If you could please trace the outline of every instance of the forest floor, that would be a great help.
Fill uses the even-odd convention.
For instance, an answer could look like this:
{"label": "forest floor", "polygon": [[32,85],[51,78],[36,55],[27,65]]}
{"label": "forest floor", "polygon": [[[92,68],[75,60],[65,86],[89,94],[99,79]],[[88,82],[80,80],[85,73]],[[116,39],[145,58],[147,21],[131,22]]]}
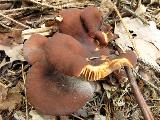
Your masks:
{"label": "forest floor", "polygon": [[[54,26],[50,26],[55,19],[59,11],[63,9],[76,8],[82,9],[88,6],[95,6],[103,12],[104,24],[110,24],[113,28],[113,32],[119,35],[117,42],[118,45],[126,50],[130,44],[126,42],[128,39],[128,34],[124,29],[125,25],[129,31],[129,33],[135,41],[135,45],[139,51],[140,56],[144,60],[139,60],[135,69],[136,73],[135,77],[139,88],[143,96],[153,115],[155,120],[160,120],[160,1],[158,0],[111,0],[89,0],[91,1],[83,0],[21,0],[0,0],[0,120],[143,120],[144,117],[139,106],[136,101],[134,93],[132,90],[130,83],[127,78],[119,79],[119,80],[112,74],[106,77],[105,80],[96,82],[99,87],[95,93],[94,97],[81,109],[76,113],[66,116],[54,116],[44,115],[35,110],[30,104],[27,99],[26,96],[25,82],[28,71],[31,66],[24,59],[22,50],[24,42],[30,37],[32,33],[38,33],[44,36],[52,36],[58,29]],[[117,9],[120,15],[117,15]],[[45,26],[49,24],[49,27]]]}

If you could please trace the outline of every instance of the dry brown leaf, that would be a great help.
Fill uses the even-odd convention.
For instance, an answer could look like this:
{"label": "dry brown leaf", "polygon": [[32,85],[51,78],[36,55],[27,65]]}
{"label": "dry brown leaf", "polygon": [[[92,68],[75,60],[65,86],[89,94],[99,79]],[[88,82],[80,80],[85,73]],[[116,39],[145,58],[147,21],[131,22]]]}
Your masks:
{"label": "dry brown leaf", "polygon": [[21,35],[22,31],[20,30],[13,30],[13,31],[5,33],[0,34],[0,45],[3,45],[10,46],[17,43],[22,43]]}
{"label": "dry brown leaf", "polygon": [[5,98],[5,100],[0,102],[0,110],[7,110],[11,111],[16,108],[17,105],[20,104],[21,100],[21,95],[17,93],[10,93],[6,96],[8,96],[6,100]]}
{"label": "dry brown leaf", "polygon": [[8,92],[8,88],[5,88],[5,86],[0,85],[0,102],[6,99]]}
{"label": "dry brown leaf", "polygon": [[16,108],[17,105],[20,104],[20,103],[22,99],[22,95],[20,95],[20,88],[18,84],[17,86],[11,89],[7,90],[7,94],[5,90],[4,92],[4,90],[8,89],[6,88],[1,89],[2,91],[0,91],[1,93],[5,92],[5,99],[2,99],[0,102],[0,110],[7,110],[11,111]]}

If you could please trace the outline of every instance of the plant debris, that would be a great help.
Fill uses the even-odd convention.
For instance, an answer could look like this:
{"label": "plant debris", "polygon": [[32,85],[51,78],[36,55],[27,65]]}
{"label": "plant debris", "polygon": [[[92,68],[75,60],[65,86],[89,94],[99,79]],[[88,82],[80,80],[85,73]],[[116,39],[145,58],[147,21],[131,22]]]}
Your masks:
{"label": "plant debris", "polygon": [[[135,49],[130,42],[126,32],[119,18],[115,13],[114,5],[116,5],[125,23],[129,30],[129,34],[131,34],[133,42],[135,43],[136,48],[139,53],[138,63],[133,72],[140,90],[153,115],[155,120],[159,120],[160,116],[160,49],[160,4],[159,0],[137,0],[139,1],[131,0],[124,1],[102,0],[68,0],[66,3],[66,0],[25,0],[21,1],[17,0],[1,0],[0,3],[0,120],[7,120],[11,119],[20,120],[77,120],[77,119],[84,120],[138,120],[145,119],[137,103],[129,82],[123,68],[116,72],[123,75],[116,76],[115,73],[105,77],[103,81],[96,82],[97,86],[98,86],[93,98],[84,106],[79,110],[71,115],[63,116],[50,116],[39,113],[31,106],[26,97],[26,93],[25,84],[26,76],[31,65],[24,61],[22,50],[24,42],[34,33],[39,33],[44,36],[50,37],[58,30],[56,22],[56,18],[61,18],[58,14],[62,9],[77,8],[82,9],[88,6],[96,6],[103,14],[103,25],[111,24],[114,29],[114,33],[120,37],[109,44],[114,49],[118,45],[123,51]],[[117,52],[113,54],[117,54]]]}

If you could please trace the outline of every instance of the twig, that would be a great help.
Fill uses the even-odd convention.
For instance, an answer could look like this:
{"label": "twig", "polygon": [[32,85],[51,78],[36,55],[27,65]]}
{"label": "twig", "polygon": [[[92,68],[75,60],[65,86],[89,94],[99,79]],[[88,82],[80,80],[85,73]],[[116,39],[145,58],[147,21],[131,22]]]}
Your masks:
{"label": "twig", "polygon": [[52,27],[46,27],[42,28],[38,28],[34,29],[29,29],[22,31],[22,35],[29,35],[35,33],[41,33],[50,31],[54,28]]}
{"label": "twig", "polygon": [[25,28],[30,28],[30,27],[23,24],[7,16],[1,13],[0,12],[0,16],[2,16],[7,19],[8,19],[17,24]]}
{"label": "twig", "polygon": [[72,114],[71,113],[72,116],[79,119],[80,120],[84,120],[84,119],[76,115]]}
{"label": "twig", "polygon": [[[126,72],[126,74],[131,84],[133,92],[134,92],[135,96],[136,99],[139,105],[145,119],[146,120],[154,120],[153,116],[150,109],[146,103],[140,91],[134,76],[132,70],[128,67],[124,67]],[[137,49],[136,50],[136,46],[132,39],[131,34],[130,34],[128,29],[121,16],[116,6],[114,4],[114,8],[120,19],[124,27],[129,39],[133,46],[133,47],[135,50],[138,56],[139,56],[139,53]],[[118,49],[119,51],[119,53],[123,53],[124,52],[120,49]]]}
{"label": "twig", "polygon": [[46,27],[42,28],[30,29],[29,29],[22,31],[22,37],[23,39],[27,39],[32,35],[30,34],[36,33],[40,34],[44,36],[46,36],[50,35],[50,33],[58,31],[56,30],[58,29],[51,27]]}
{"label": "twig", "polygon": [[1,2],[15,2],[19,0],[17,0],[1,0]]}
{"label": "twig", "polygon": [[55,11],[57,10],[61,10],[63,8],[83,8],[86,6],[84,5],[90,6],[94,6],[94,4],[91,4],[88,2],[87,1],[82,3],[80,2],[70,1],[72,2],[66,2],[63,4],[57,4],[53,6],[54,5],[50,5],[45,3],[41,3],[34,0],[28,0],[31,2],[41,6],[51,8]]}
{"label": "twig", "polygon": [[20,8],[13,9],[5,10],[1,10],[2,13],[7,13],[7,14],[11,12],[11,13],[16,12],[30,10],[35,10],[39,8],[40,7],[24,7]]}
{"label": "twig", "polygon": [[133,72],[135,75],[136,76],[140,79],[144,81],[146,85],[147,83],[149,85],[160,93],[160,89],[152,83],[146,80],[138,73],[134,70],[133,71]]}
{"label": "twig", "polygon": [[18,31],[22,29],[18,29],[10,27],[1,22],[0,21],[0,25],[3,27],[8,29],[9,30],[14,30]]}
{"label": "twig", "polygon": [[133,90],[137,101],[144,116],[145,120],[154,120],[153,116],[150,110],[150,109],[146,103],[144,98],[141,93],[139,89],[136,81],[132,71],[130,68],[126,67],[124,67],[128,78],[131,84],[132,88],[132,90]]}
{"label": "twig", "polygon": [[[26,94],[26,88],[24,87],[25,96],[26,110],[26,120],[29,120],[28,105],[28,102]],[[26,81],[24,71],[24,67],[22,63],[22,76],[24,84],[25,87],[26,82],[25,79]]]}
{"label": "twig", "polygon": [[149,25],[149,24],[145,19],[141,17],[137,14],[131,10],[127,8],[127,7],[123,5],[123,9],[125,10],[134,16],[140,19],[144,24]]}
{"label": "twig", "polygon": [[41,6],[43,6],[51,8],[55,10],[59,9],[59,7],[50,5],[43,3],[38,2],[34,0],[30,0],[31,2]]}

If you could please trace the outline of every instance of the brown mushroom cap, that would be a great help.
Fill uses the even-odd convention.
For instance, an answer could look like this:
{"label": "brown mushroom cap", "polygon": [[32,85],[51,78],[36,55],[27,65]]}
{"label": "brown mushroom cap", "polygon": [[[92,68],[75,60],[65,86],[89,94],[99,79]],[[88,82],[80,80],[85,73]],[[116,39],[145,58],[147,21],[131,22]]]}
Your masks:
{"label": "brown mushroom cap", "polygon": [[[107,45],[109,41],[117,38],[110,30],[112,29],[109,29],[106,31],[106,28],[104,32],[108,32],[107,33],[107,35],[102,32],[104,31],[100,31],[100,29],[102,22],[102,18],[101,14],[96,7],[88,7],[82,10],[78,9],[75,8],[62,10],[59,14],[63,17],[63,21],[59,23],[59,29],[60,33],[62,33],[70,35],[79,41],[83,44],[87,46],[92,46],[94,49],[96,46],[95,42],[94,44],[94,39],[97,39],[101,45]],[[109,28],[108,25],[107,28]]]}
{"label": "brown mushroom cap", "polygon": [[80,73],[83,67],[87,65],[88,63],[86,59],[86,58],[89,53],[86,49],[80,42],[76,40],[72,37],[68,35],[60,33],[55,33],[53,37],[49,39],[45,46],[45,50],[47,57],[48,61],[58,70],[63,73],[70,76],[78,76]]}
{"label": "brown mushroom cap", "polygon": [[95,7],[91,7],[93,6],[89,7],[88,7],[84,9],[83,10],[80,17],[81,17],[81,19],[86,29],[88,34],[90,37],[94,37],[95,36],[95,32],[99,30],[101,26],[102,22],[102,15],[100,11]]}
{"label": "brown mushroom cap", "polygon": [[72,8],[70,9],[62,10],[59,14],[63,17],[63,21],[59,23],[59,32],[62,33],[69,35],[70,35],[82,43],[85,43],[87,45],[93,45],[94,41],[93,43],[93,39],[88,39],[89,36],[88,35],[85,29],[84,28],[83,23],[81,21],[80,17],[82,10],[76,8]]}
{"label": "brown mushroom cap", "polygon": [[[39,111],[45,114],[56,115],[64,115],[69,114],[75,112],[85,104],[88,100],[92,98],[95,88],[93,84],[87,81],[83,81],[79,78],[71,77],[67,76],[68,74],[71,76],[76,76],[81,77],[85,79],[92,80],[97,80],[106,76],[111,73],[115,70],[120,68],[123,66],[132,66],[128,60],[134,56],[133,53],[123,54],[115,59],[109,61],[98,59],[101,64],[93,65],[90,64],[92,60],[88,61],[85,59],[90,55],[97,55],[95,54],[91,54],[87,49],[83,47],[81,43],[76,40],[71,36],[59,33],[57,33],[45,43],[44,47],[41,46],[41,50],[45,50],[42,52],[48,55],[45,56],[49,59],[40,60],[36,61],[32,66],[27,76],[26,85],[27,97],[30,103]],[[104,51],[97,51],[100,55],[104,53],[105,49],[101,49]],[[95,50],[91,52],[96,52]]]}
{"label": "brown mushroom cap", "polygon": [[[99,51],[90,51],[86,48],[78,41],[76,40],[72,37],[71,36],[60,33],[56,33],[46,44],[45,46],[45,50],[47,57],[48,61],[59,71],[67,75],[72,76],[82,77],[83,79],[94,80],[98,80],[105,77],[114,71],[124,66],[133,67],[132,62],[132,57],[134,58],[135,57],[134,53],[123,54],[122,56],[119,56],[113,59],[107,58],[107,55],[106,57],[103,61],[102,59],[102,55],[104,52],[104,48],[103,50],[102,48],[103,52],[101,52],[101,48]],[[96,65],[95,63],[95,59],[91,59],[89,58],[93,58],[96,57]],[[133,58],[133,63],[135,61]],[[131,59],[131,63],[130,61]]]}
{"label": "brown mushroom cap", "polygon": [[45,62],[36,62],[32,67],[27,75],[26,86],[27,97],[29,101],[35,108],[36,109],[44,114],[57,115],[63,115],[70,114],[77,111],[79,109],[83,106],[84,106],[86,102],[92,98],[94,91],[94,85],[87,81],[83,81],[80,79],[67,76],[57,71],[48,64]]}
{"label": "brown mushroom cap", "polygon": [[31,64],[33,64],[38,61],[46,59],[45,58],[44,50],[43,49],[44,45],[48,40],[47,38],[39,34],[34,34],[24,43],[23,52],[24,58]]}

